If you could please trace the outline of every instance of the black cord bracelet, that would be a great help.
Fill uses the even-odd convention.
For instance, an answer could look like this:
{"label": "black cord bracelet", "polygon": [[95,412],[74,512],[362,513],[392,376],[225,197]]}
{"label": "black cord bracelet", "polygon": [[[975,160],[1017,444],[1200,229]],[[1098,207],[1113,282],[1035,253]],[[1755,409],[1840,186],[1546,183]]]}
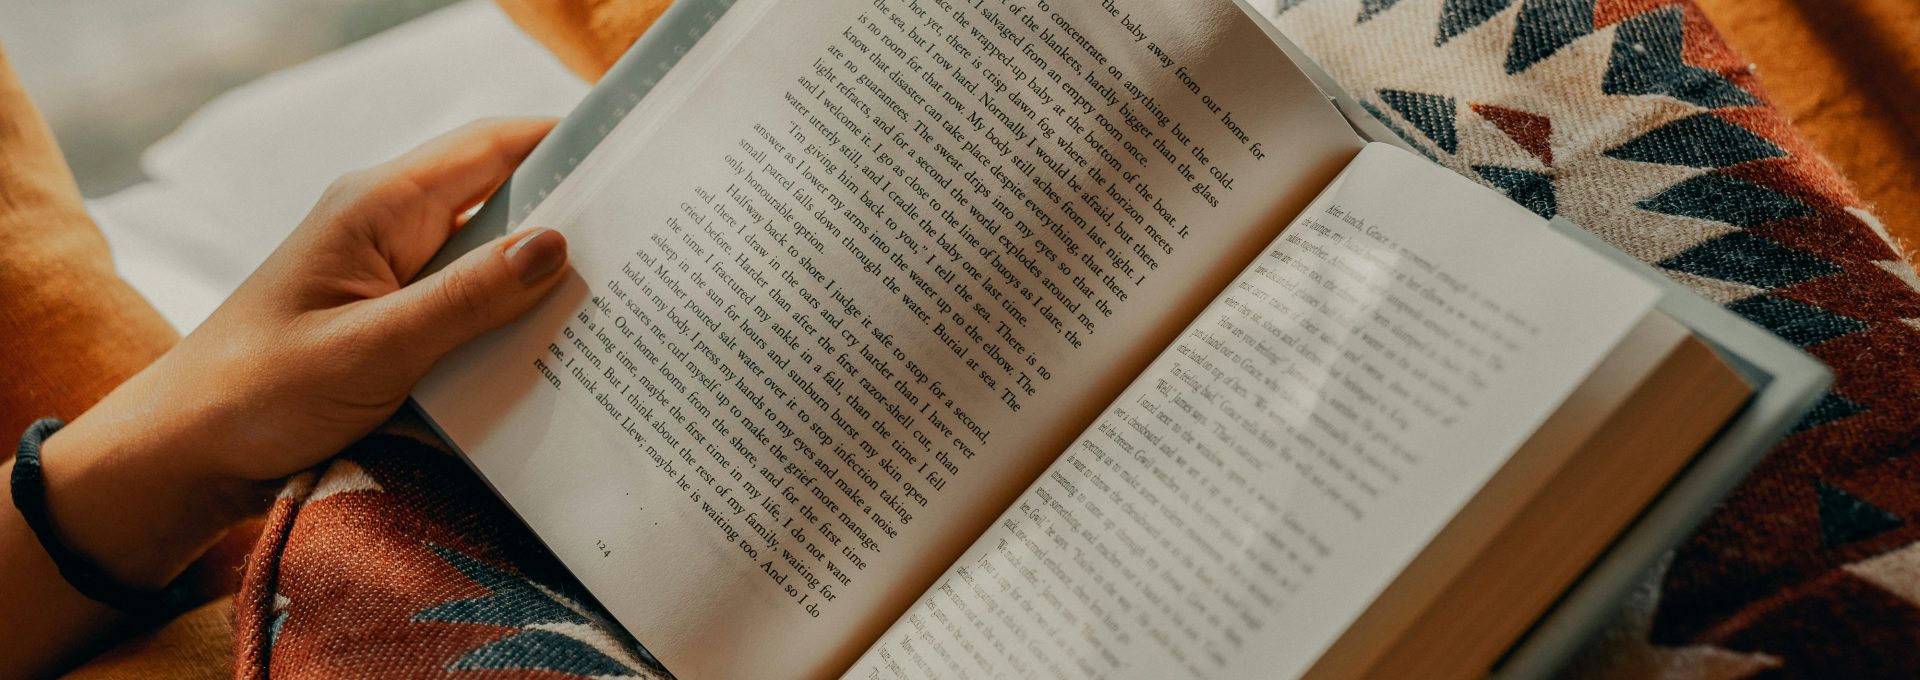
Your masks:
{"label": "black cord bracelet", "polygon": [[157,591],[132,588],[116,581],[97,564],[83,555],[70,550],[61,542],[50,521],[46,501],[46,491],[40,457],[42,443],[65,425],[62,421],[50,418],[37,421],[28,428],[20,441],[11,478],[11,488],[14,504],[64,578],[75,590],[88,598],[130,615],[145,618],[159,618],[177,613],[188,598],[186,584],[178,583]]}

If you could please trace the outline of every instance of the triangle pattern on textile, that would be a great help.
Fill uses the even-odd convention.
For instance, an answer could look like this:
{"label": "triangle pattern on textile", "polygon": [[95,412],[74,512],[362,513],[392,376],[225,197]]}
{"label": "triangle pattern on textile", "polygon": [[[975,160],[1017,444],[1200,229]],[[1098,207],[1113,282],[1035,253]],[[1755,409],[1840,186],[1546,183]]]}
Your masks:
{"label": "triangle pattern on textile", "polygon": [[1824,482],[1816,482],[1818,509],[1822,537],[1827,548],[1834,548],[1874,537],[1902,526],[1906,523],[1898,517],[1852,494]]}
{"label": "triangle pattern on textile", "polygon": [[1743,228],[1750,228],[1778,220],[1815,214],[1808,206],[1787,195],[1737,178],[1716,174],[1707,174],[1683,181],[1637,203],[1640,208],[1664,214],[1717,221]]}
{"label": "triangle pattern on textile", "polygon": [[1397,5],[1402,0],[1362,0],[1361,12],[1355,24],[1366,22],[1376,15]]}
{"label": "triangle pattern on textile", "polygon": [[1503,190],[1509,198],[1544,218],[1552,219],[1558,212],[1557,200],[1553,179],[1549,176],[1538,172],[1495,166],[1474,166],[1473,168],[1482,178]]}
{"label": "triangle pattern on textile", "polygon": [[1490,104],[1472,104],[1472,110],[1493,124],[1511,139],[1548,166],[1552,166],[1554,161],[1552,145],[1553,122],[1548,117]]}
{"label": "triangle pattern on textile", "polygon": [[1454,37],[1483,24],[1513,4],[1514,0],[1447,0],[1442,10],[1438,34],[1435,41],[1435,47],[1442,45]]}
{"label": "triangle pattern on textile", "polygon": [[1699,113],[1664,125],[1646,134],[1605,152],[1608,157],[1624,160],[1699,168],[1723,168],[1751,161],[1786,156],[1785,150],[1743,127],[1726,121],[1710,113]]}
{"label": "triangle pattern on textile", "polygon": [[1723,306],[1764,293],[1764,291],[1756,287],[1741,283],[1697,275],[1673,269],[1666,269],[1664,273],[1670,278],[1680,283],[1699,295],[1719,305]]}
{"label": "triangle pattern on textile", "polygon": [[[1899,280],[1913,290],[1920,293],[1920,272],[1903,260],[1894,259],[1892,260],[1878,260],[1873,262],[1874,266]],[[1893,240],[1891,236],[1884,235],[1884,229],[1881,227],[1882,238],[1889,241]],[[1910,325],[1915,320],[1907,319]]]}
{"label": "triangle pattern on textile", "polygon": [[1817,403],[1795,427],[1794,432],[1798,432],[1808,430],[1855,415],[1866,412],[1866,408],[1858,403],[1834,393],[1829,392]]}
{"label": "triangle pattern on textile", "polygon": [[1436,95],[1383,88],[1379,93],[1383,101],[1447,153],[1453,154],[1458,152],[1459,140],[1456,124],[1457,106],[1453,98]]}
{"label": "triangle pattern on textile", "polygon": [[1603,28],[1617,24],[1627,19],[1665,6],[1678,4],[1689,0],[1595,0],[1594,11],[1596,29]]}
{"label": "triangle pattern on textile", "polygon": [[290,598],[275,592],[270,610],[271,617],[266,633],[266,647],[272,650],[285,627],[289,616]]}
{"label": "triangle pattern on textile", "polygon": [[1439,158],[1435,153],[1385,113],[1371,103],[1362,100],[1360,104],[1363,109],[1418,152],[1430,160],[1439,163]]}
{"label": "triangle pattern on textile", "polygon": [[1810,347],[1829,340],[1864,330],[1868,327],[1864,322],[1836,314],[1811,305],[1771,295],[1761,295],[1728,305],[1728,309],[1766,328],[1777,336],[1802,347]]}
{"label": "triangle pattern on textile", "polygon": [[638,677],[636,672],[582,641],[556,632],[544,630],[527,630],[487,644],[466,654],[449,666],[448,670],[501,670],[544,671],[589,678]]}
{"label": "triangle pattern on textile", "polygon": [[334,496],[362,492],[382,492],[386,490],[362,466],[348,459],[339,459],[330,464],[313,488],[305,502],[310,505]]}
{"label": "triangle pattern on textile", "polygon": [[1509,50],[1506,66],[1508,74],[1517,74],[1544,60],[1576,40],[1594,32],[1593,0],[1523,0]]}
{"label": "triangle pattern on textile", "polygon": [[1920,607],[1920,578],[1915,578],[1914,574],[1920,574],[1920,541],[1843,567],[1848,573],[1897,596],[1913,606]]}
{"label": "triangle pattern on textile", "polygon": [[[585,677],[639,677],[640,673],[581,640],[539,627],[561,625],[592,625],[592,621],[571,605],[527,578],[494,567],[461,552],[429,544],[431,550],[475,584],[489,591],[486,595],[449,601],[420,611],[412,617],[412,621],[494,626],[516,630],[468,652],[448,666],[448,670],[538,670]],[[640,657],[649,658],[642,649]]]}
{"label": "triangle pattern on textile", "polygon": [[1309,0],[1278,0],[1277,4],[1269,13],[1270,18],[1276,18],[1282,14],[1303,4]]}
{"label": "triangle pattern on textile", "polygon": [[1684,18],[1679,8],[1671,6],[1645,13],[1622,22],[1616,34],[1610,62],[1602,84],[1603,93],[1618,95],[1665,95],[1709,109],[1760,104],[1759,100],[1719,74],[1684,63]]}
{"label": "triangle pattern on textile", "polygon": [[1740,283],[1764,290],[1772,290],[1842,272],[1840,267],[1810,254],[1783,246],[1768,239],[1744,232],[1734,232],[1707,241],[1659,263],[1659,267],[1698,276]]}
{"label": "triangle pattern on textile", "polygon": [[422,610],[411,618],[415,621],[477,624],[515,628],[554,623],[590,623],[587,619],[526,579],[489,565],[457,551],[430,545],[430,549],[471,581],[487,590],[487,595],[450,601]]}

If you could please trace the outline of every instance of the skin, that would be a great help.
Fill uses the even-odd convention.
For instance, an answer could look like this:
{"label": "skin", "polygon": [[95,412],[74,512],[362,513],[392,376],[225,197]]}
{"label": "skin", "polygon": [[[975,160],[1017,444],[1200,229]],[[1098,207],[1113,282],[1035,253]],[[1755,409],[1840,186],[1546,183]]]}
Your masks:
{"label": "skin", "polygon": [[[165,355],[45,442],[42,455],[50,517],[61,541],[128,585],[155,590],[171,582],[233,526],[264,511],[283,478],[317,465],[383,423],[399,408],[414,385],[449,351],[532,310],[565,276],[567,244],[558,233],[538,228],[514,234],[468,254],[443,271],[409,284],[460,224],[462,215],[498,187],[554,123],[548,120],[500,120],[468,125],[389,163],[349,174],[335,183],[291,236],[206,322]],[[110,632],[123,617],[71,590],[14,507],[9,485],[0,484],[0,641],[0,678],[51,674]],[[11,461],[0,467],[0,478],[10,479]]]}

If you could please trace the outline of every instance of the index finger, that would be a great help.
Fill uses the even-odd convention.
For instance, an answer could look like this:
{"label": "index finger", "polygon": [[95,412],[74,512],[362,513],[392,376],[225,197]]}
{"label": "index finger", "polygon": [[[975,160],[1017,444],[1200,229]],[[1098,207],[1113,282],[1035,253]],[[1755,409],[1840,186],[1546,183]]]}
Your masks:
{"label": "index finger", "polygon": [[459,216],[500,187],[556,122],[550,119],[500,119],[475,122],[436,138],[394,160],[367,170],[362,179],[371,185],[360,206],[373,238],[399,281],[409,280],[442,248],[458,226]]}
{"label": "index finger", "polygon": [[555,119],[533,118],[512,118],[476,121],[432,140],[392,161],[375,168],[377,172],[411,184],[429,204],[433,212],[456,216],[484,199],[509,177],[513,171],[556,124]]}

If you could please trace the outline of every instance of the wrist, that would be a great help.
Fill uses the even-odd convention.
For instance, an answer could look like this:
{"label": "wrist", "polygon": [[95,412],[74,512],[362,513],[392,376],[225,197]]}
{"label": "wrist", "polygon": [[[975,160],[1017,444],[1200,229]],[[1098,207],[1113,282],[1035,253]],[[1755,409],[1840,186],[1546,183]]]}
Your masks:
{"label": "wrist", "polygon": [[152,591],[165,587],[238,522],[264,508],[273,490],[218,473],[203,437],[195,437],[194,419],[175,413],[163,413],[126,393],[140,389],[138,377],[43,443],[41,458],[47,513],[59,541],[71,551],[90,559],[120,585]]}

